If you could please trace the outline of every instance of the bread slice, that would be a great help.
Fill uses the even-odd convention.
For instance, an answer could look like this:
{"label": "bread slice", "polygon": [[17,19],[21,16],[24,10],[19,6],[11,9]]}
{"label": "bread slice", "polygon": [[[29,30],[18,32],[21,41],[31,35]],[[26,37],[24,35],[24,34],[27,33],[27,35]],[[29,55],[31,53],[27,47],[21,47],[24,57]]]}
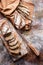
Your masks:
{"label": "bread slice", "polygon": [[[20,5],[25,7],[29,10],[30,14],[29,16],[31,20],[32,19],[34,8],[34,4],[31,2],[22,1],[21,3],[20,1]],[[31,1],[32,0],[30,0],[30,1]]]}
{"label": "bread slice", "polygon": [[[5,46],[11,56],[15,59],[14,61],[16,61],[18,59],[24,56],[25,55],[29,52],[27,51],[27,46],[21,37],[20,37],[20,35],[17,33],[16,29],[12,26],[12,24],[8,22],[8,20],[7,19],[4,19],[2,20],[2,23],[3,21],[6,20],[6,23],[5,24],[7,25],[6,23],[9,23],[8,26],[11,26],[9,28],[11,30],[11,33],[10,36],[12,36],[13,35],[14,37],[13,37],[15,39],[14,41],[10,42],[11,40],[8,42],[6,41],[6,38],[7,38],[9,39],[12,38],[13,38],[8,36],[8,37],[4,37],[5,34],[3,35],[3,32],[2,32],[3,26],[2,26],[1,32],[2,32],[2,35],[1,35],[2,37],[1,37],[4,43]],[[6,34],[9,34],[6,32]],[[20,55],[19,55],[20,52]],[[13,34],[11,35],[11,34]],[[8,38],[9,37],[9,38]],[[16,39],[15,38],[16,38]],[[24,52],[25,51],[25,52]],[[14,57],[13,56],[14,56]]]}

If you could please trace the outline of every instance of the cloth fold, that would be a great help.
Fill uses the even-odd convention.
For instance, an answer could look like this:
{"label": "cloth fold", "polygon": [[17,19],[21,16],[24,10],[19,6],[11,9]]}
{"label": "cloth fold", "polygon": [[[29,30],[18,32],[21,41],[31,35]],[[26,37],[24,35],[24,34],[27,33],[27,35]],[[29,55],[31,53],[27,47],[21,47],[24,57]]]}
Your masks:
{"label": "cloth fold", "polygon": [[15,10],[18,5],[20,1],[21,0],[1,0],[0,5],[1,9],[0,7],[2,13],[5,15],[11,15],[11,13]]}
{"label": "cloth fold", "polygon": [[[14,25],[17,29],[22,29],[29,30],[31,28],[32,16],[34,8],[34,4],[33,6],[32,2],[27,2],[23,0],[8,0],[10,1],[6,0],[1,0],[0,3],[0,12],[6,16],[8,18],[9,18]],[[15,17],[16,15],[16,19]],[[17,22],[18,22],[18,23],[17,24]],[[18,24],[19,24],[19,25],[18,26]]]}

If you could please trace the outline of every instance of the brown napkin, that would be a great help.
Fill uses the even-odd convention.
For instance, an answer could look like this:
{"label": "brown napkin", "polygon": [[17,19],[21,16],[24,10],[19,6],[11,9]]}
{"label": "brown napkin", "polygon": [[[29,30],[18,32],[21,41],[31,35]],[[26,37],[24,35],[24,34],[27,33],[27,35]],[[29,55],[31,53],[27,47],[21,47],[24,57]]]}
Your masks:
{"label": "brown napkin", "polygon": [[0,2],[0,6],[1,12],[5,15],[11,15],[11,13],[15,10],[18,5],[20,1],[21,0],[1,0]]}
{"label": "brown napkin", "polygon": [[[0,3],[0,12],[4,14],[6,17],[10,18],[11,21],[17,29],[23,29],[24,27],[25,30],[29,30],[30,29],[31,21],[32,23],[31,19],[32,21],[32,16],[34,8],[34,6],[31,1],[27,2],[23,0],[1,0]],[[15,17],[16,15],[16,19]],[[22,11],[22,9],[23,9],[23,10]],[[15,14],[15,12],[16,12],[16,13]],[[15,20],[16,20],[16,21],[15,22]],[[27,24],[27,22],[28,22],[28,23]]]}

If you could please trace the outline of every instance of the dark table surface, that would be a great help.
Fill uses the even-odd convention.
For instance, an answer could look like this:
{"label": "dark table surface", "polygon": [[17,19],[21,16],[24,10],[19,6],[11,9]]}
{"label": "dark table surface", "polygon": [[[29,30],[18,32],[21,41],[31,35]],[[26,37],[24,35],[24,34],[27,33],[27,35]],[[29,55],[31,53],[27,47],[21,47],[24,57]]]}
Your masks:
{"label": "dark table surface", "polygon": [[[42,47],[40,55],[40,57],[37,57],[31,50],[32,54],[31,52],[30,55],[27,55],[16,62],[13,62],[11,58],[11,56],[9,56],[8,52],[7,52],[5,47],[3,45],[1,39],[0,40],[0,65],[43,65],[43,13],[42,15],[43,11],[43,0],[38,1],[40,0],[33,0],[33,2],[35,5],[33,19],[33,21],[31,30],[29,31],[22,32],[22,33],[27,40],[33,43],[33,42],[36,43],[40,43]],[[0,20],[2,17],[0,13],[0,15]]]}

